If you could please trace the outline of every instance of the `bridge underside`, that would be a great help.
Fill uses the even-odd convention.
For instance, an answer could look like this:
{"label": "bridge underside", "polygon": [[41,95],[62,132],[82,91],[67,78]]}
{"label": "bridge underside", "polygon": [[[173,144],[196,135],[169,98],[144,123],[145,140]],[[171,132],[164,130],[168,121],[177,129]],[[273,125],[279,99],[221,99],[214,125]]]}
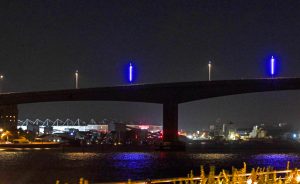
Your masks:
{"label": "bridge underside", "polygon": [[153,84],[147,84],[123,86],[79,89],[75,89],[51,91],[30,92],[16,93],[8,93],[0,95],[0,128],[4,128],[10,130],[16,129],[18,114],[17,104],[63,101],[93,101],[97,100],[102,101],[120,101],[141,102],[145,102],[163,104],[163,137],[165,142],[178,142],[178,104],[196,100],[229,95],[258,92],[285,90],[293,90],[300,89],[300,78],[275,78],[273,79],[258,79],[236,80],[214,81],[183,82],[179,83]]}

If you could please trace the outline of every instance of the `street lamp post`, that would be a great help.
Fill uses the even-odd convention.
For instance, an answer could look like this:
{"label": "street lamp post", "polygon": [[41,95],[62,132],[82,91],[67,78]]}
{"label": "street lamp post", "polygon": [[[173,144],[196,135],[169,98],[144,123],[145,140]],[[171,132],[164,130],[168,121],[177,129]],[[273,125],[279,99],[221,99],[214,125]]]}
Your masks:
{"label": "street lamp post", "polygon": [[208,66],[208,78],[210,82],[211,80],[211,68],[212,66],[211,61],[209,61]]}
{"label": "street lamp post", "polygon": [[2,92],[3,84],[4,75],[1,74],[0,77],[0,83],[1,81],[0,88],[0,92]]}
{"label": "street lamp post", "polygon": [[75,75],[75,88],[78,89],[78,81],[79,75],[78,70],[76,70]]}

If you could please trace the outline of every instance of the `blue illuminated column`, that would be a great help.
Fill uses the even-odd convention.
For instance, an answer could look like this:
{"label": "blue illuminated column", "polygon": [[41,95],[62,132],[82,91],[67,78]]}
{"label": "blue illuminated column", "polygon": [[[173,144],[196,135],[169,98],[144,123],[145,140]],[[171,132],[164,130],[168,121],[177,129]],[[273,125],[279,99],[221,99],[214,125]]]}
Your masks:
{"label": "blue illuminated column", "polygon": [[270,65],[271,69],[270,67],[271,71],[270,72],[272,77],[274,77],[275,73],[275,60],[273,56],[272,55]]}
{"label": "blue illuminated column", "polygon": [[129,69],[129,82],[132,83],[133,79],[133,67],[131,63],[130,62]]}

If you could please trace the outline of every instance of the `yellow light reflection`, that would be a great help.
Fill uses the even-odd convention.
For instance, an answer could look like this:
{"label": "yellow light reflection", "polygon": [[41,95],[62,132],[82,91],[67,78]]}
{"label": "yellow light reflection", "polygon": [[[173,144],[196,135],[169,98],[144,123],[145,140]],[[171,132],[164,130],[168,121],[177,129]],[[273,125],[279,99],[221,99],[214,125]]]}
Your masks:
{"label": "yellow light reflection", "polygon": [[66,159],[73,160],[85,160],[92,159],[98,155],[100,154],[95,153],[91,153],[85,152],[87,153],[78,152],[74,152],[76,153],[66,153],[64,154],[66,158]]}
{"label": "yellow light reflection", "polygon": [[299,183],[300,181],[300,175],[297,175],[296,178],[297,183]]}
{"label": "yellow light reflection", "polygon": [[228,159],[236,155],[234,154],[223,154],[219,153],[221,154],[217,153],[201,153],[197,154],[190,154],[190,158],[191,157],[194,159],[198,159],[213,160],[223,160]]}

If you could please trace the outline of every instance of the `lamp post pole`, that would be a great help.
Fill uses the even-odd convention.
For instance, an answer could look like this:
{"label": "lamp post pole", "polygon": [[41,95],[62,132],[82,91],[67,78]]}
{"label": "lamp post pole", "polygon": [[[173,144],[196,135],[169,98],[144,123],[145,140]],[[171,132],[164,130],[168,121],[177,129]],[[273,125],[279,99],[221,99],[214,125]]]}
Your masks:
{"label": "lamp post pole", "polygon": [[212,66],[211,61],[209,61],[208,66],[208,80],[211,81],[211,68]]}
{"label": "lamp post pole", "polygon": [[0,87],[0,91],[2,94],[3,83],[4,77],[5,76],[1,74],[0,77],[0,82],[1,82]]}
{"label": "lamp post pole", "polygon": [[78,89],[78,81],[79,75],[78,70],[76,70],[75,75],[75,88]]}

